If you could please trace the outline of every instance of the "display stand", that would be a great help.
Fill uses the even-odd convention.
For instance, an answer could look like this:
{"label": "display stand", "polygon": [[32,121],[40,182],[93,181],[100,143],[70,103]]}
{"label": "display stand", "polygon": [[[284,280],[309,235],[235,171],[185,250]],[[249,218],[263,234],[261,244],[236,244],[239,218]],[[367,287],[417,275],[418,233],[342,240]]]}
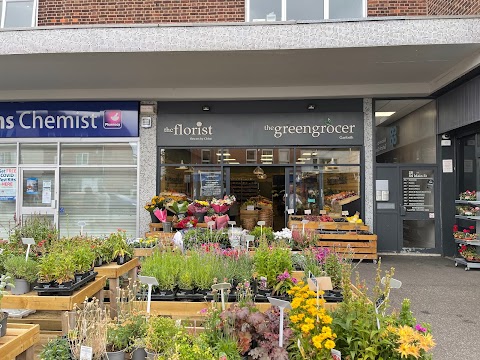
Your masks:
{"label": "display stand", "polygon": [[[455,257],[455,266],[458,266],[458,264],[464,265],[466,271],[473,269],[480,269],[480,262],[476,262],[468,261],[462,257]],[[480,233],[480,216],[474,216],[456,215],[455,218],[470,221],[475,223],[475,233],[478,234]],[[477,236],[477,240],[470,240],[454,239],[457,244],[469,245],[477,247],[477,254],[480,254],[480,240]],[[455,202],[456,204],[465,205],[480,206],[480,193],[477,191],[477,200],[456,200]]]}
{"label": "display stand", "polygon": [[34,346],[38,343],[40,336],[40,329],[39,325],[29,324],[8,324],[6,336],[0,338],[0,358],[3,360],[34,360]]}
{"label": "display stand", "polygon": [[116,263],[112,263],[95,268],[94,271],[98,273],[99,276],[103,276],[109,280],[110,297],[109,295],[111,314],[112,318],[117,316],[117,292],[116,290],[119,285],[119,278],[127,273],[129,278],[133,281],[132,282],[136,281],[137,277],[137,271],[140,264],[138,257],[134,257],[129,261],[122,265],[117,265]]}

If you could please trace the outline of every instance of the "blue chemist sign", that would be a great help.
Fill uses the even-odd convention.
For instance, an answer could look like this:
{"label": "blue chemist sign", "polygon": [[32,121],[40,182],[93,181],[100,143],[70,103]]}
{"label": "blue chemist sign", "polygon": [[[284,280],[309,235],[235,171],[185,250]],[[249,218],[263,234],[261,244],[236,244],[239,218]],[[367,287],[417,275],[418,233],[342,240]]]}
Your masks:
{"label": "blue chemist sign", "polygon": [[0,138],[46,138],[69,137],[138,137],[139,102],[25,102],[23,103],[0,103]]}

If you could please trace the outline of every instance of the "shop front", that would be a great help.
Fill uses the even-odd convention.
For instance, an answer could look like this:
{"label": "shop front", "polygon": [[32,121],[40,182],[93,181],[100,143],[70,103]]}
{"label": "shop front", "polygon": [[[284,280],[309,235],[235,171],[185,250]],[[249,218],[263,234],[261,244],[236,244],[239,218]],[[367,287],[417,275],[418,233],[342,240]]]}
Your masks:
{"label": "shop front", "polygon": [[157,130],[158,162],[158,192],[172,191],[186,194],[188,198],[201,200],[221,197],[226,194],[235,195],[238,206],[230,209],[230,217],[247,228],[252,226],[250,219],[253,211],[258,210],[260,218],[277,231],[285,227],[289,214],[300,214],[341,216],[342,212],[364,214],[363,187],[363,163],[364,115],[362,109],[362,100],[334,101],[285,101],[219,102],[201,103],[195,102],[159,103]]}
{"label": "shop front", "polygon": [[48,219],[59,229],[61,235],[73,235],[81,232],[93,235],[103,235],[121,228],[133,235],[137,234],[138,224],[137,178],[138,138],[138,102],[31,102],[27,103],[0,103],[0,222],[0,238],[7,238],[17,223],[35,215]]}

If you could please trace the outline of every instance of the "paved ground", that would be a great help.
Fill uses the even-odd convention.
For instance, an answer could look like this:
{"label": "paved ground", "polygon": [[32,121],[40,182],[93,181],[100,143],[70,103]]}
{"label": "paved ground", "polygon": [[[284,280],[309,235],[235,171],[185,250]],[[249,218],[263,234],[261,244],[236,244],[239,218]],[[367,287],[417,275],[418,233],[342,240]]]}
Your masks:
{"label": "paved ground", "polygon": [[[382,269],[395,268],[395,278],[403,282],[402,288],[391,292],[392,306],[398,309],[401,302],[405,297],[411,300],[413,313],[419,322],[430,322],[437,345],[433,354],[435,360],[480,360],[480,270],[465,271],[463,266],[455,267],[453,260],[441,257],[411,256],[382,256]],[[376,265],[371,262],[362,262],[356,268],[362,279],[366,279],[368,284],[372,284],[375,275]]]}

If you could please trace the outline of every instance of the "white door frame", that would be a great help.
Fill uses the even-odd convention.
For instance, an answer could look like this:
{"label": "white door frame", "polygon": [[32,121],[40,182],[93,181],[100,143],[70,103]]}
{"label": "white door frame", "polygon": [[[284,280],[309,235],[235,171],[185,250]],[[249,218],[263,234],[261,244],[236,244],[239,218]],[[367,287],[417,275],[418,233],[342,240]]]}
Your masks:
{"label": "white door frame", "polygon": [[[17,190],[18,194],[17,199],[17,213],[20,219],[24,215],[31,215],[35,214],[48,215],[53,215],[55,227],[58,229],[58,225],[59,185],[60,185],[59,178],[59,171],[58,166],[47,166],[43,165],[42,167],[36,166],[19,166],[19,178]],[[54,171],[54,190],[51,195],[52,195],[51,202],[51,206],[39,207],[23,207],[24,191],[23,187],[24,185],[24,171],[31,171],[29,170],[38,171]]]}

